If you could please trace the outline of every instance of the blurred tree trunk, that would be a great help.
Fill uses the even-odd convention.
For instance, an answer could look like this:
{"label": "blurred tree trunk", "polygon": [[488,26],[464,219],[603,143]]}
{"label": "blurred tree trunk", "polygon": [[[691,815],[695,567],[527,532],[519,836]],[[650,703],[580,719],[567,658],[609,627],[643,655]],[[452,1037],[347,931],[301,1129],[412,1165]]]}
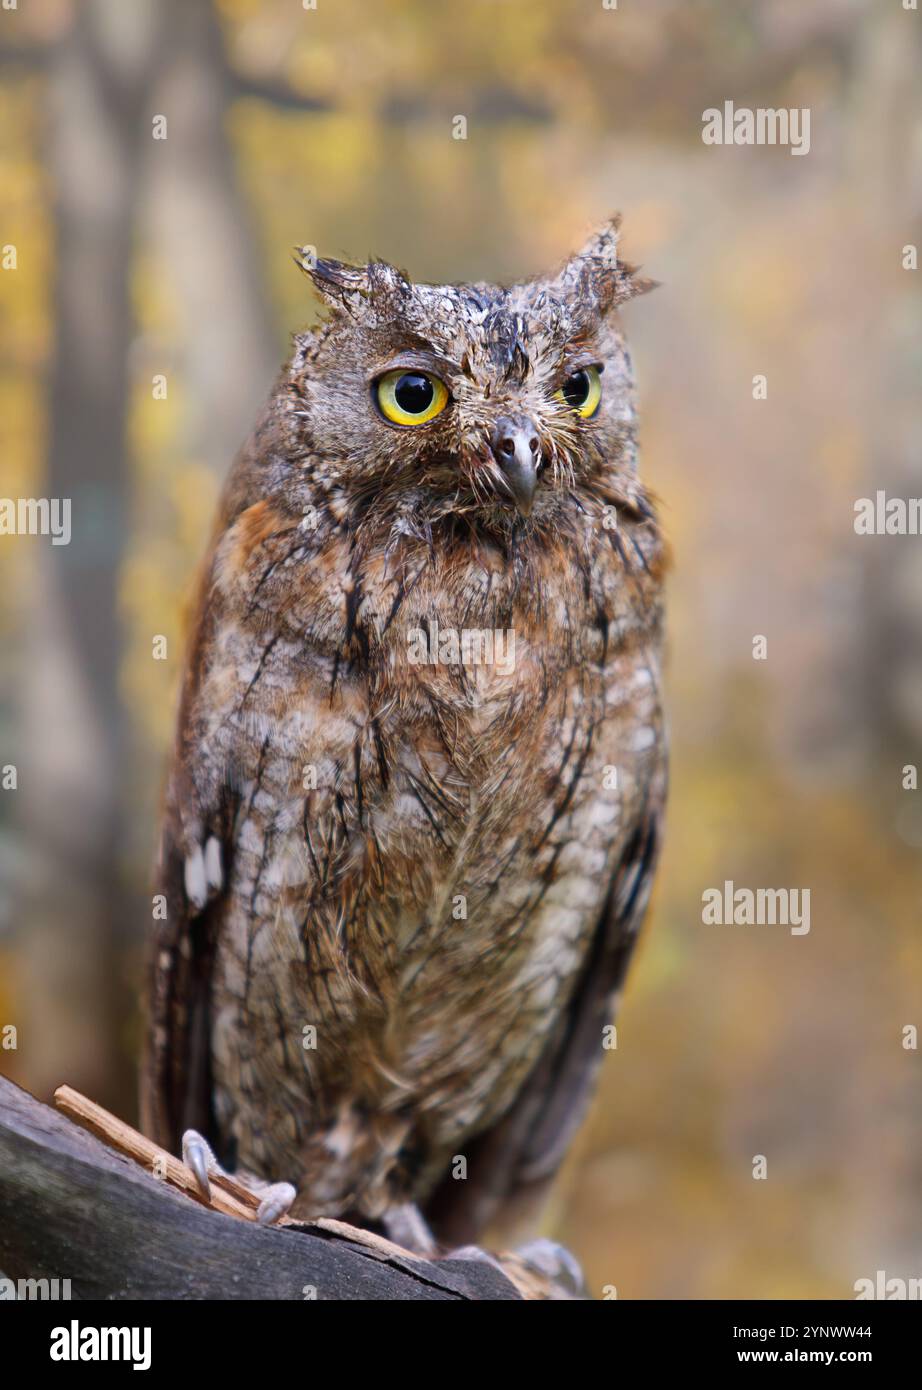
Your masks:
{"label": "blurred tree trunk", "polygon": [[[867,373],[871,413],[866,434],[870,445],[862,495],[873,498],[878,488],[895,498],[920,497],[920,407],[922,272],[902,268],[902,249],[908,244],[922,245],[922,178],[919,155],[922,138],[922,92],[918,78],[921,49],[917,16],[896,6],[884,13],[872,7],[865,19],[856,72],[851,148],[853,183],[863,190],[863,245],[853,236],[861,258],[880,267],[872,277],[874,292],[865,289],[866,352],[855,373]],[[919,536],[851,537],[863,567],[861,603],[854,626],[853,672],[848,683],[855,693],[855,737],[869,736],[868,798],[886,834],[892,827],[907,847],[907,861],[922,845],[922,792],[903,788],[902,769],[908,763],[922,768],[922,547]],[[918,1258],[913,1233],[918,1217],[918,1194],[922,1177],[922,1126],[919,1109],[907,1097],[905,1108],[892,1111],[890,1182],[869,1186],[856,1169],[849,1177],[852,1214],[848,1239],[852,1253],[875,1247],[881,1266],[896,1268]],[[885,923],[892,933],[897,925],[882,910],[881,920],[867,923],[874,938]],[[903,953],[900,971],[911,957]]]}
{"label": "blurred tree trunk", "polygon": [[171,23],[172,52],[155,91],[155,111],[169,113],[169,139],[157,145],[142,192],[140,227],[152,250],[158,274],[167,278],[177,315],[175,371],[181,382],[186,407],[181,444],[184,455],[204,461],[220,480],[250,429],[281,362],[281,351],[269,310],[249,207],[242,195],[227,134],[227,118],[235,84],[226,62],[219,25],[211,4],[178,4]]}
{"label": "blurred tree trunk", "polygon": [[147,0],[126,6],[115,0],[90,0],[74,9],[73,29],[59,45],[49,74],[46,157],[54,188],[54,353],[50,372],[47,494],[72,500],[72,538],[69,547],[43,548],[29,617],[23,676],[22,831],[29,853],[19,918],[24,934],[21,1046],[31,1086],[45,1094],[60,1080],[63,1066],[71,1079],[112,1097],[120,980],[116,952],[121,904],[118,777],[124,750],[124,723],[118,697],[119,652],[117,586],[129,480],[125,451],[126,400],[132,329],[129,280],[135,213],[153,75],[164,54],[165,8]]}
{"label": "blurred tree trunk", "polygon": [[[922,273],[901,268],[904,245],[922,246],[922,184],[918,157],[922,132],[922,97],[918,77],[922,49],[914,16],[895,5],[886,15],[873,9],[866,15],[856,74],[851,147],[853,180],[865,190],[865,234],[868,259],[878,256],[886,268],[876,276],[874,301],[866,304],[868,385],[871,415],[867,431],[872,446],[864,496],[883,488],[888,497],[908,498],[920,496],[919,443],[919,378],[922,365],[918,329],[922,299]],[[902,789],[900,770],[905,763],[922,764],[922,554],[917,536],[889,536],[858,540],[865,563],[866,623],[855,631],[861,643],[854,689],[863,697],[862,722],[871,734],[871,755],[884,758],[885,802],[897,815],[899,830],[911,844],[922,845],[922,814]]]}

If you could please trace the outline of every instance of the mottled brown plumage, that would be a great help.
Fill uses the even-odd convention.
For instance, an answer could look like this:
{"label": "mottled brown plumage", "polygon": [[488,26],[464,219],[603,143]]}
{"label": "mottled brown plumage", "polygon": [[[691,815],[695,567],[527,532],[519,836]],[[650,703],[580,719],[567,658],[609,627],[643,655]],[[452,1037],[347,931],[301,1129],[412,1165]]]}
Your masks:
{"label": "mottled brown plumage", "polygon": [[[143,1103],[147,1129],[174,1149],[187,1125],[209,1136],[223,1162],[299,1188],[295,1212],[376,1220],[404,1202],[418,1202],[444,1239],[470,1239],[494,1216],[551,1177],[585,1108],[608,1022],[649,894],[666,779],[659,676],[663,548],[651,500],[637,476],[632,373],[617,306],[644,286],[618,258],[613,222],[553,277],[512,287],[414,285],[384,263],[355,268],[324,260],[305,268],[333,311],[316,331],[298,337],[262,421],[229,478],[204,579],[167,792],[160,871],[169,916],[157,925]],[[392,425],[374,405],[375,383],[391,368],[430,373],[448,387],[449,405],[426,425]],[[515,661],[416,664],[412,642],[437,631],[513,631]],[[530,512],[497,442],[507,421],[519,422],[540,466]],[[603,368],[599,410],[586,420],[554,391],[592,363]]]}

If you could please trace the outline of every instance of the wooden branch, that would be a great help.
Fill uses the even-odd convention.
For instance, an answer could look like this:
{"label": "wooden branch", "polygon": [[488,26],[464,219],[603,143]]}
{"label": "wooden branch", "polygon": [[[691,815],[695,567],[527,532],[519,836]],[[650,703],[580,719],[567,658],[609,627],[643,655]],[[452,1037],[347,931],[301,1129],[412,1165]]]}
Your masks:
{"label": "wooden branch", "polygon": [[9,1279],[70,1279],[73,1299],[229,1299],[515,1300],[568,1297],[511,1254],[501,1257],[502,1270],[486,1260],[425,1260],[378,1236],[335,1220],[308,1224],[288,1219],[269,1229],[255,1223],[255,1198],[231,1178],[214,1179],[210,1209],[182,1163],[70,1088],[59,1088],[56,1111],[0,1076],[0,1270]]}

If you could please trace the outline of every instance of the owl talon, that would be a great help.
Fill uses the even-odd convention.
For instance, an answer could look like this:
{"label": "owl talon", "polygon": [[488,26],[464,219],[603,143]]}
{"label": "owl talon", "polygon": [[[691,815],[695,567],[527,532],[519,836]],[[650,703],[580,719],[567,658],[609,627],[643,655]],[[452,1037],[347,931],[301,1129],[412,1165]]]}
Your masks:
{"label": "owl talon", "polygon": [[460,1260],[479,1261],[491,1264],[496,1269],[505,1274],[501,1261],[496,1256],[476,1245],[468,1244],[451,1250],[443,1258],[451,1260]]}
{"label": "owl talon", "polygon": [[[544,1238],[538,1238],[516,1247],[510,1254],[533,1275],[537,1275],[543,1287],[551,1286],[561,1291],[554,1296],[580,1299],[588,1297],[584,1274],[580,1265],[571,1252],[557,1242]],[[476,1260],[491,1264],[508,1278],[512,1277],[500,1258],[474,1245],[467,1245],[452,1250],[444,1258],[455,1260]]]}
{"label": "owl talon", "polygon": [[204,1138],[195,1130],[186,1130],[182,1137],[182,1160],[192,1173],[204,1198],[209,1201],[211,1196],[209,1172],[223,1172],[210,1146]]}
{"label": "owl talon", "polygon": [[586,1296],[585,1276],[579,1263],[573,1254],[562,1245],[547,1238],[536,1238],[517,1247],[514,1252],[520,1260],[538,1273],[550,1279],[564,1289],[576,1296]]}
{"label": "owl talon", "polygon": [[[185,1131],[182,1137],[182,1160],[192,1173],[205,1200],[210,1202],[211,1194],[209,1175],[224,1175],[225,1171],[218,1162],[211,1147],[201,1134],[191,1129]],[[295,1187],[288,1183],[265,1184],[260,1180],[245,1174],[237,1173],[237,1180],[250,1190],[258,1192],[260,1199],[256,1220],[263,1225],[272,1225],[291,1208],[297,1194]]]}
{"label": "owl talon", "polygon": [[257,1212],[257,1221],[262,1225],[272,1225],[289,1211],[297,1195],[296,1189],[291,1183],[279,1182],[265,1188]]}
{"label": "owl talon", "polygon": [[417,1206],[411,1202],[392,1208],[382,1216],[381,1221],[389,1240],[409,1251],[426,1258],[433,1258],[437,1250],[437,1244],[426,1220]]}

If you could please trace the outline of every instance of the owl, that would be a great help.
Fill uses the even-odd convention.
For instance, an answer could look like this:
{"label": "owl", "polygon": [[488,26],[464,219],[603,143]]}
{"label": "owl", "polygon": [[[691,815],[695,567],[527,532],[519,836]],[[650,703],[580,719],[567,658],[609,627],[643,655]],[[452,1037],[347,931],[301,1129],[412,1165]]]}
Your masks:
{"label": "owl", "polygon": [[328,311],[317,328],[298,336],[261,420],[229,475],[204,569],[165,798],[158,889],[167,906],[153,943],[141,1114],[156,1141],[182,1151],[204,1190],[220,1165],[260,1193],[260,1218],[340,1216],[420,1249],[444,1249],[494,1230],[522,1230],[539,1207],[585,1111],[652,884],[665,794],[666,756],[660,677],[665,551],[652,498],[638,476],[633,372],[619,317],[621,305],[650,286],[619,256],[616,218],[552,274],[511,286],[418,284],[386,262],[357,266],[303,255],[301,264]]}

